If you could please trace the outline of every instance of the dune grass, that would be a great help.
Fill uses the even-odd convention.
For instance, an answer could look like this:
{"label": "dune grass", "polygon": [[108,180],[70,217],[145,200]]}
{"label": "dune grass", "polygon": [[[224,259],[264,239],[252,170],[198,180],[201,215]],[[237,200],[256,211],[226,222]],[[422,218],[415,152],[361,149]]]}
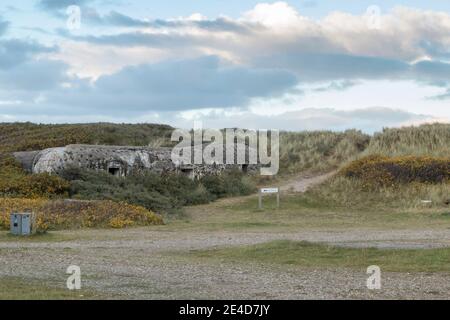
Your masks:
{"label": "dune grass", "polygon": [[429,124],[413,127],[393,128],[385,129],[381,132],[376,134],[372,137],[369,145],[363,154],[368,155],[374,154],[392,157],[403,156],[409,156],[413,155],[417,156],[440,157],[450,157],[450,124],[437,124]]}
{"label": "dune grass", "polygon": [[358,212],[362,215],[367,212],[374,215],[389,213],[393,216],[385,216],[387,221],[395,220],[399,213],[423,214],[427,216],[431,214],[450,214],[450,184],[448,179],[450,162],[450,124],[430,124],[414,127],[409,127],[390,129],[385,129],[371,138],[369,146],[363,152],[358,154],[357,159],[344,164],[338,174],[325,183],[310,190],[304,195],[298,196],[305,202],[341,211]]}
{"label": "dune grass", "polygon": [[281,132],[280,137],[280,174],[285,175],[307,171],[312,172],[319,172],[330,171],[355,158],[368,146],[370,140],[370,136],[355,130],[348,130],[344,132],[321,131],[303,132]]}

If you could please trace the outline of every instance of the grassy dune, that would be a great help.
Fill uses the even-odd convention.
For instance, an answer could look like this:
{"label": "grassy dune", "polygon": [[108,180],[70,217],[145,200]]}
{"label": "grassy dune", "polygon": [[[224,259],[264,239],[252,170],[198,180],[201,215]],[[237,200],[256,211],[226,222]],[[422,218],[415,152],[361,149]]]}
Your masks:
{"label": "grassy dune", "polygon": [[450,124],[434,124],[415,127],[407,127],[399,129],[386,129],[372,138],[367,149],[358,156],[358,160],[346,163],[342,170],[328,182],[309,191],[307,196],[318,201],[323,201],[336,207],[355,208],[368,208],[380,210],[388,209],[405,210],[421,210],[428,206],[435,209],[449,211],[450,193]]}
{"label": "grassy dune", "polygon": [[280,135],[280,173],[284,175],[306,171],[317,172],[329,171],[335,169],[344,163],[356,158],[368,145],[371,137],[357,130],[348,130],[344,132],[319,131],[307,132],[282,132]]}
{"label": "grassy dune", "polygon": [[380,133],[375,134],[372,138],[368,147],[364,152],[364,155],[374,154],[392,157],[397,156],[406,156],[410,155],[436,157],[450,157],[450,124],[428,124],[417,127],[409,127],[385,129]]}

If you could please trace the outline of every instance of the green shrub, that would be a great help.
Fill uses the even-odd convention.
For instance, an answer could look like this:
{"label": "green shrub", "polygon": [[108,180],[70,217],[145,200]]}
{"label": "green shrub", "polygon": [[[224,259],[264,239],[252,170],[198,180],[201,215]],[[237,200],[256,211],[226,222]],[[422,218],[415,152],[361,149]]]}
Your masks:
{"label": "green shrub", "polygon": [[243,195],[247,195],[252,193],[256,191],[256,188],[249,178],[238,171],[231,171],[225,173],[221,175],[212,175],[203,177],[200,181],[211,194],[216,198],[220,198],[232,196]]}
{"label": "green shrub", "polygon": [[186,204],[189,205],[193,205],[204,204],[214,200],[214,198],[211,193],[207,190],[205,186],[201,184],[199,184],[194,190],[187,195],[187,200]]}
{"label": "green shrub", "polygon": [[141,206],[156,212],[167,213],[177,212],[183,206],[207,203],[218,198],[240,195],[246,195],[255,191],[255,187],[249,178],[239,172],[233,172],[225,173],[219,176],[206,176],[199,180],[192,180],[183,175],[171,174],[160,175],[149,172],[141,175],[133,175],[122,178],[113,176],[107,173],[83,170],[76,168],[68,168],[62,173],[62,177],[70,182],[70,188],[69,195],[74,199],[122,201]]}

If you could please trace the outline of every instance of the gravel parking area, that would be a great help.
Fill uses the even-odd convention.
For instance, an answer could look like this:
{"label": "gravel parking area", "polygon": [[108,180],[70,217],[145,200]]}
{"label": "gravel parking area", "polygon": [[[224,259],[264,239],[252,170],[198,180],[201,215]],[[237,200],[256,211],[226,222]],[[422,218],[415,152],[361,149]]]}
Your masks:
{"label": "gravel parking area", "polygon": [[[413,230],[391,231],[364,230],[330,231],[311,231],[287,234],[248,232],[237,233],[215,232],[189,233],[156,231],[143,228],[118,231],[110,230],[90,230],[80,231],[80,240],[56,242],[0,242],[0,276],[13,276],[63,287],[67,278],[65,271],[69,265],[79,265],[82,270],[83,287],[103,293],[110,298],[143,299],[196,299],[203,298],[220,299],[371,299],[375,298],[402,299],[435,298],[445,299],[450,297],[450,275],[438,273],[382,273],[382,290],[376,291],[366,289],[366,270],[331,269],[312,270],[295,267],[271,265],[260,265],[253,263],[224,263],[190,259],[183,255],[177,256],[173,252],[185,252],[189,250],[213,248],[224,246],[255,244],[277,239],[303,240],[330,243],[346,246],[376,246],[386,248],[430,248],[450,245],[450,232],[443,230]],[[66,234],[73,235],[73,231]]]}

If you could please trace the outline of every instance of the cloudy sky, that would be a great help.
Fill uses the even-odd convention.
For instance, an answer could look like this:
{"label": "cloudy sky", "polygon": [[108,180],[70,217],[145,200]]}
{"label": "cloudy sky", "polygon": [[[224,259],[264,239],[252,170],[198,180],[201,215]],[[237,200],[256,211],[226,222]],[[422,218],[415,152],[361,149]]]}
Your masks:
{"label": "cloudy sky", "polygon": [[2,0],[0,7],[0,121],[27,121],[48,123],[105,121],[120,122],[156,122],[191,128],[194,120],[203,120],[205,127],[237,127],[299,130],[359,128],[369,133],[388,126],[398,126],[437,121],[448,122],[450,115],[450,1],[380,1],[302,0],[278,2],[261,2],[250,0],[171,0],[167,1],[131,0],[40,0],[30,1]]}

